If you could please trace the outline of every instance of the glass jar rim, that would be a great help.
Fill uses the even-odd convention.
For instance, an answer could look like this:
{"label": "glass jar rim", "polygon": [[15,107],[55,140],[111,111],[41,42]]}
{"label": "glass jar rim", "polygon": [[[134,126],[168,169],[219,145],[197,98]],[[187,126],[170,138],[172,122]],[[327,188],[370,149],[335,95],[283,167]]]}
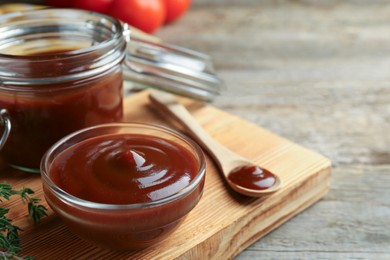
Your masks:
{"label": "glass jar rim", "polygon": [[[43,85],[87,78],[98,75],[123,61],[126,50],[126,41],[123,36],[123,28],[120,22],[114,18],[103,14],[74,9],[53,9],[34,10],[5,14],[0,17],[0,64],[2,68],[0,72],[0,83],[11,86],[39,84]],[[72,48],[61,53],[52,53],[38,52],[34,54],[13,53],[6,48],[14,48],[13,44],[19,45],[30,44],[30,49],[36,48],[34,41],[41,42],[46,40],[49,42],[54,40],[67,41],[78,40],[87,46]],[[61,65],[61,75],[55,75],[49,70],[33,75],[24,66],[44,66],[48,62],[53,62],[54,58],[56,63]],[[65,46],[60,47],[65,50]]]}
{"label": "glass jar rim", "polygon": [[[6,32],[10,30],[15,30],[16,34],[20,29],[20,26],[26,25],[30,27],[34,25],[31,21],[38,22],[50,22],[61,21],[65,23],[69,23],[70,21],[65,19],[68,18],[68,19],[72,18],[79,19],[84,16],[90,18],[99,18],[99,22],[103,25],[103,23],[109,21],[112,25],[112,30],[115,34],[115,39],[110,39],[104,43],[108,44],[110,42],[122,37],[123,28],[120,21],[110,16],[103,14],[95,12],[78,9],[56,8],[43,8],[45,9],[30,10],[18,12],[12,12],[0,15],[0,32],[3,38],[9,37]],[[100,47],[97,45],[92,45],[84,49],[89,50],[93,50]],[[4,54],[0,52],[0,56],[21,57],[26,55],[10,55]],[[94,22],[91,20],[87,20],[88,23]],[[85,50],[79,49],[80,53]],[[76,22],[73,19],[71,22]],[[76,53],[79,50],[75,50]]]}
{"label": "glass jar rim", "polygon": [[[82,129],[66,136],[55,143],[43,156],[41,162],[41,175],[43,180],[51,191],[62,200],[72,204],[73,206],[87,208],[93,210],[128,210],[153,207],[163,205],[172,201],[174,201],[185,196],[194,190],[205,176],[206,168],[206,161],[202,150],[197,143],[185,135],[168,127],[152,123],[110,123],[106,124],[102,124]],[[198,171],[196,176],[190,183],[190,184],[178,192],[164,198],[144,203],[124,204],[113,204],[94,202],[82,199],[70,194],[59,187],[54,183],[50,177],[50,160],[53,153],[63,145],[82,134],[99,130],[106,128],[146,128],[164,132],[179,139],[189,145],[196,155],[198,163]]]}

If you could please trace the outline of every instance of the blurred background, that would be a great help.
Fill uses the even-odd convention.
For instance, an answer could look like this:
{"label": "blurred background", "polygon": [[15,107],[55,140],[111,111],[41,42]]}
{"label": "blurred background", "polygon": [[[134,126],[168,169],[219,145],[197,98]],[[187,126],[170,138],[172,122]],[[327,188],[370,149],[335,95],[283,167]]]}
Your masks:
{"label": "blurred background", "polygon": [[[390,259],[390,124],[390,6],[387,1],[333,0],[240,0],[194,0],[186,13],[176,21],[160,27],[153,34],[165,41],[210,54],[213,59],[217,71],[226,84],[226,89],[212,104],[219,108],[243,118],[324,155],[332,160],[333,168],[330,191],[325,198],[284,225],[242,252],[236,259],[349,259]],[[2,4],[19,2],[42,3],[41,1],[3,1]]]}

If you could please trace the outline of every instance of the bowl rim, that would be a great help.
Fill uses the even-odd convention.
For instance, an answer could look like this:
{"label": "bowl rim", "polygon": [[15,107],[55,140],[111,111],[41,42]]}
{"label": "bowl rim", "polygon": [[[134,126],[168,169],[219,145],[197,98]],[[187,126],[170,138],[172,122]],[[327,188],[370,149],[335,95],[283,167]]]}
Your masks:
{"label": "bowl rim", "polygon": [[[196,188],[204,177],[206,170],[206,161],[204,153],[198,144],[188,136],[180,132],[169,127],[154,123],[108,123],[106,124],[101,124],[81,129],[70,134],[60,139],[46,151],[42,158],[40,166],[40,173],[44,183],[47,184],[49,190],[54,193],[55,196],[67,204],[70,204],[77,207],[81,207],[98,210],[114,210],[137,209],[159,206],[163,205],[180,198],[184,197]],[[198,172],[195,178],[184,188],[178,192],[164,198],[148,202],[129,204],[114,204],[94,202],[79,198],[67,192],[56,185],[51,179],[49,174],[51,165],[49,162],[50,155],[63,144],[83,133],[93,131],[97,129],[112,127],[135,127],[133,126],[142,127],[153,128],[157,130],[162,130],[174,136],[178,137],[189,144],[189,146],[193,148],[199,161],[198,166]],[[67,148],[72,147],[74,144]]]}

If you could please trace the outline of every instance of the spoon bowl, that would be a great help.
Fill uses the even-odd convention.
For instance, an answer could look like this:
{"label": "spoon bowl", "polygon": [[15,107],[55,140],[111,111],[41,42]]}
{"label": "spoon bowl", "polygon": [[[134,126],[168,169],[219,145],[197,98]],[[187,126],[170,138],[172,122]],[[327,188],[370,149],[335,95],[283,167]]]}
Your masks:
{"label": "spoon bowl", "polygon": [[[167,93],[155,90],[150,90],[149,97],[151,102],[158,111],[171,116],[184,127],[187,131],[209,154],[214,160],[227,183],[233,190],[241,194],[252,197],[261,197],[275,192],[281,188],[282,183],[279,177],[267,170],[256,165],[247,159],[233,152],[213,139],[208,134],[183,105],[178,102],[172,94]],[[231,177],[234,172],[237,178]],[[246,168],[246,170],[240,170],[240,168]]]}
{"label": "spoon bowl", "polygon": [[[255,165],[251,162],[247,160],[239,160],[232,163],[230,169],[223,172],[226,180],[230,187],[235,191],[244,195],[252,197],[257,197],[275,192],[280,189],[281,185],[281,181],[279,177],[265,169],[259,167]],[[258,178],[258,185],[255,185],[257,181],[250,181],[249,184],[256,186],[253,188],[247,187],[250,185],[245,185],[245,181],[243,185],[231,178],[232,175],[237,169],[248,168],[254,168],[260,173],[257,175],[262,175],[265,177]],[[242,176],[246,172],[239,172]]]}

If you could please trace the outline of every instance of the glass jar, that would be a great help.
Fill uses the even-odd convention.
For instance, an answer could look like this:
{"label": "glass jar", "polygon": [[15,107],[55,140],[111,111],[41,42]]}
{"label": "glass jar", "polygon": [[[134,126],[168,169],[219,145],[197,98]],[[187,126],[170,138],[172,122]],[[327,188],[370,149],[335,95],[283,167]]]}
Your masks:
{"label": "glass jar", "polygon": [[[81,128],[103,123],[121,121],[123,112],[122,101],[122,68],[121,64],[125,56],[126,42],[122,35],[122,28],[119,22],[108,18],[104,20],[86,13],[82,17],[71,11],[57,16],[53,19],[35,19],[35,17],[21,17],[17,14],[9,16],[8,24],[2,25],[0,32],[0,107],[7,110],[11,119],[12,128],[7,141],[0,153],[10,165],[26,170],[38,169],[41,158],[45,151],[54,143],[62,137]],[[87,20],[90,27],[79,26]]]}
{"label": "glass jar", "polygon": [[220,80],[215,76],[210,62],[207,56],[188,50],[144,41],[135,37],[131,38],[131,31],[126,25],[111,17],[86,11],[69,9],[45,9],[25,12],[11,13],[0,17],[0,107],[2,111],[0,122],[0,129],[3,133],[1,156],[12,166],[23,170],[34,171],[38,169],[41,157],[50,146],[65,135],[80,129],[97,124],[121,121],[123,112],[122,101],[123,69],[126,78],[142,86],[150,86],[209,101],[218,91]]}

